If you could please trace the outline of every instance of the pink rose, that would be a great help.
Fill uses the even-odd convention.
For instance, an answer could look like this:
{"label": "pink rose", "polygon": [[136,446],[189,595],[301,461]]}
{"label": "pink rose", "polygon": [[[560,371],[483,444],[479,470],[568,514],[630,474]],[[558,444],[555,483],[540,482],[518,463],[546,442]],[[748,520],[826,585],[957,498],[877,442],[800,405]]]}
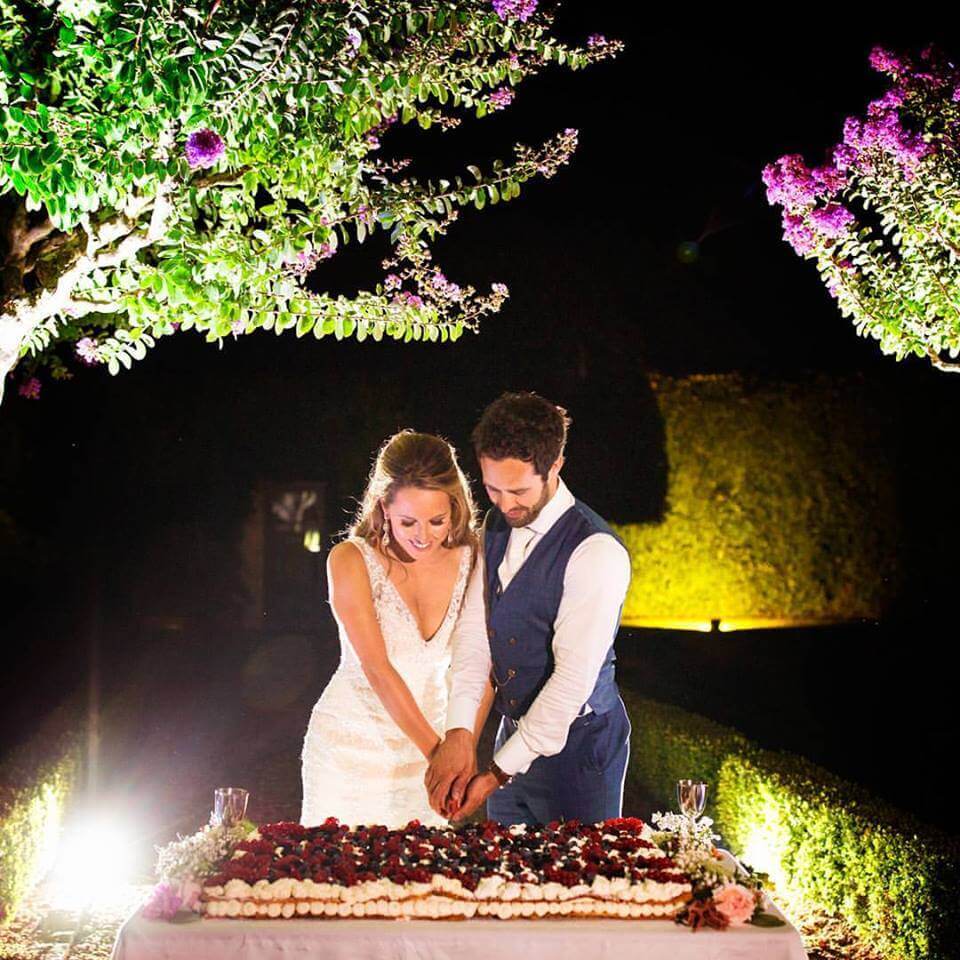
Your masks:
{"label": "pink rose", "polygon": [[753,892],[738,884],[729,884],[722,887],[713,894],[714,905],[719,913],[726,918],[731,925],[742,925],[748,923],[755,911],[756,901]]}

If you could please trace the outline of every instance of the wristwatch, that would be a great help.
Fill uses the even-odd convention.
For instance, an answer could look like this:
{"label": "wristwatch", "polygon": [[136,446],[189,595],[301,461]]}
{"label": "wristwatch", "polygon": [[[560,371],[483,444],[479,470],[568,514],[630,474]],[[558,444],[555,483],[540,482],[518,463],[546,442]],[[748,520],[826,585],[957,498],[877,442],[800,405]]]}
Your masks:
{"label": "wristwatch", "polygon": [[501,788],[508,784],[512,781],[513,777],[502,770],[492,759],[487,769],[496,779],[500,788]]}

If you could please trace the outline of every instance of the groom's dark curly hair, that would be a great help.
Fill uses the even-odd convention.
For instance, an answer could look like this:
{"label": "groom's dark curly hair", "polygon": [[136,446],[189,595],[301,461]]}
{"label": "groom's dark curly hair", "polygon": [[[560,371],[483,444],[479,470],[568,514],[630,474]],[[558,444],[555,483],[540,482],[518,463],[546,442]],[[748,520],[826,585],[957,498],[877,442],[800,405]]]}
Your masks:
{"label": "groom's dark curly hair", "polygon": [[471,437],[478,461],[482,455],[497,460],[512,458],[533,463],[536,473],[546,480],[550,468],[562,454],[571,420],[565,409],[532,392],[503,393],[485,409]]}

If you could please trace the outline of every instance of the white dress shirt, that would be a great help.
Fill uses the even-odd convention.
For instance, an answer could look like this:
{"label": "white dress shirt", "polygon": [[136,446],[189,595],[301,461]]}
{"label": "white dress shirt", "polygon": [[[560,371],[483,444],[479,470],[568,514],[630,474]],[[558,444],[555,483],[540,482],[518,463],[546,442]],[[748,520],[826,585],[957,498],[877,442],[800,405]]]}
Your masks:
{"label": "white dress shirt", "polygon": [[[591,694],[617,628],[620,611],[630,582],[631,566],[628,552],[616,539],[602,532],[586,537],[571,554],[565,571],[563,593],[555,620],[552,647],[555,667],[513,734],[497,752],[493,760],[506,774],[524,773],[538,756],[556,755],[565,747],[570,727]],[[463,607],[452,637],[451,692],[447,716],[447,729],[474,728],[478,708],[492,667],[484,600],[484,558],[482,549],[467,588]],[[503,562],[497,571],[504,589],[541,538],[576,501],[561,479],[556,492],[529,526],[512,530]]]}

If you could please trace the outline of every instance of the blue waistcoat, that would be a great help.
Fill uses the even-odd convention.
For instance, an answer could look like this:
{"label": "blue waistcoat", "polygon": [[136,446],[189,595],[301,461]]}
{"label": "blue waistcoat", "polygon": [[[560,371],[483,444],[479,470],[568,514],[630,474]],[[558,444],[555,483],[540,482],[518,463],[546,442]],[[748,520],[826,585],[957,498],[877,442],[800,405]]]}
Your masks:
{"label": "blue waistcoat", "polygon": [[[511,529],[499,509],[489,511],[484,526],[484,544],[488,635],[492,659],[492,679],[496,688],[495,706],[500,713],[515,721],[525,714],[552,673],[554,665],[552,645],[555,622],[563,592],[565,571],[571,555],[584,539],[596,533],[605,533],[622,542],[604,520],[578,499],[534,546],[504,592],[501,588],[498,571],[506,551]],[[613,636],[611,645],[587,703],[598,715],[607,712],[619,703],[619,692],[615,680]]]}

